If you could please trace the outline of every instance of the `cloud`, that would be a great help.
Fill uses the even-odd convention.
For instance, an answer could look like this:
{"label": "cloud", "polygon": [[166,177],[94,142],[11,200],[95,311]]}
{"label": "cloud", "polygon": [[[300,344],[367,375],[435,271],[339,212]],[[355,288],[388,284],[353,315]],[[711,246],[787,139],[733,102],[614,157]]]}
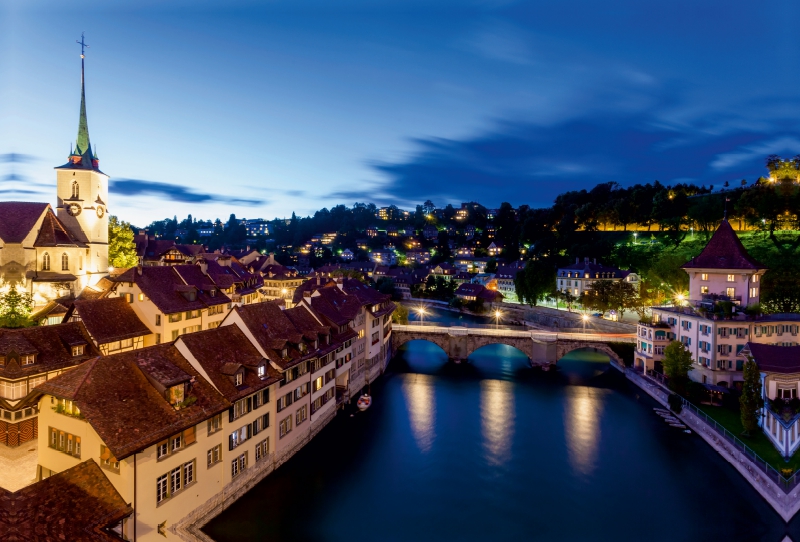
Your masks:
{"label": "cloud", "polygon": [[265,204],[266,200],[241,198],[234,198],[218,195],[198,193],[179,185],[167,183],[133,179],[116,179],[111,181],[110,188],[115,195],[136,196],[142,195],[157,196],[164,196],[173,201],[188,203],[226,203],[238,205],[254,206]]}
{"label": "cloud", "polygon": [[[365,193],[377,195],[376,201],[402,200],[418,203],[430,198],[437,204],[474,200],[494,206],[504,201],[542,206],[550,205],[556,196],[565,191],[593,187],[596,183],[614,181],[624,186],[658,180],[664,183],[685,182],[688,178],[699,184],[716,184],[746,178],[753,179],[764,174],[764,158],[773,152],[790,156],[800,153],[800,137],[797,133],[798,118],[773,118],[765,123],[747,123],[745,113],[738,123],[726,118],[722,127],[716,126],[709,116],[696,120],[688,119],[679,125],[663,123],[664,112],[669,104],[637,110],[588,111],[567,120],[546,125],[523,121],[499,121],[481,133],[464,139],[423,138],[412,141],[415,150],[402,160],[369,163],[383,180]],[[357,192],[349,191],[330,195],[356,198]],[[359,199],[367,197],[363,191]]]}
{"label": "cloud", "polygon": [[34,162],[38,160],[38,158],[32,155],[23,154],[15,153],[8,153],[4,154],[0,154],[0,163],[27,163]]}
{"label": "cloud", "polygon": [[302,197],[306,195],[306,191],[302,190],[289,190],[285,192],[285,194],[294,197]]}

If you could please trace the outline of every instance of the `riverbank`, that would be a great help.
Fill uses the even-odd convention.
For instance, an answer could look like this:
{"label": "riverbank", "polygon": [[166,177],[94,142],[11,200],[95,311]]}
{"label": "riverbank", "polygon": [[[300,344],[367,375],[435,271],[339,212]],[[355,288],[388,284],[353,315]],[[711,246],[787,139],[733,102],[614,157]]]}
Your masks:
{"label": "riverbank", "polygon": [[[739,473],[780,516],[787,524],[800,510],[800,486],[796,485],[785,489],[778,480],[774,480],[742,450],[737,447],[691,410],[691,405],[684,400],[685,407],[678,413],[672,413],[698,435],[721,456],[736,469]],[[643,376],[632,369],[624,368],[612,363],[613,367],[622,372],[632,382],[666,408],[670,408],[668,402],[669,392],[659,384]]]}

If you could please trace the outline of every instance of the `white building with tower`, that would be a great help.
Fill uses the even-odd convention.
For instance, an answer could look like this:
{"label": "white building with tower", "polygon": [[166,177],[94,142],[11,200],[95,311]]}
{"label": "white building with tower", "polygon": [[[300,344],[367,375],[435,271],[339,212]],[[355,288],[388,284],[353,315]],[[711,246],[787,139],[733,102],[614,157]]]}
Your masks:
{"label": "white building with tower", "polygon": [[93,284],[108,273],[108,176],[99,169],[99,162],[90,143],[86,111],[84,71],[84,54],[81,58],[81,98],[78,133],[76,143],[65,164],[56,168],[57,202],[55,211],[49,203],[27,202],[0,202],[0,291],[6,291],[14,285],[18,290],[31,293],[38,307],[54,299],[76,295],[86,286]]}

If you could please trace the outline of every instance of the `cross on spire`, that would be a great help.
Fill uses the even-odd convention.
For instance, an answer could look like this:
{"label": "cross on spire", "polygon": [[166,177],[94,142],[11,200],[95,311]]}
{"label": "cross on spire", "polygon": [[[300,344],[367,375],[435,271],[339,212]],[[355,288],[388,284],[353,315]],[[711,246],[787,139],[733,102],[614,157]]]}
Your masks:
{"label": "cross on spire", "polygon": [[85,48],[89,48],[89,44],[85,44],[84,33],[83,31],[82,33],[80,42],[76,40],[76,43],[81,45],[81,59],[85,58]]}

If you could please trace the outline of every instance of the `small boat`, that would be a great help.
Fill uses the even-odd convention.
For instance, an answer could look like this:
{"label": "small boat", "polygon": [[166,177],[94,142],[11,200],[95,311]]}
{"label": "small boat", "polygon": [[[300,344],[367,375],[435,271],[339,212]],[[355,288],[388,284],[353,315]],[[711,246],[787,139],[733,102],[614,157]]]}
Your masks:
{"label": "small boat", "polygon": [[691,434],[691,430],[687,429],[683,430],[683,432],[687,434]]}
{"label": "small boat", "polygon": [[686,429],[686,425],[679,423],[671,423],[669,424],[671,427],[675,427],[681,429]]}
{"label": "small boat", "polygon": [[357,402],[357,406],[359,410],[364,411],[370,407],[372,402],[371,396],[365,393],[360,397]]}

